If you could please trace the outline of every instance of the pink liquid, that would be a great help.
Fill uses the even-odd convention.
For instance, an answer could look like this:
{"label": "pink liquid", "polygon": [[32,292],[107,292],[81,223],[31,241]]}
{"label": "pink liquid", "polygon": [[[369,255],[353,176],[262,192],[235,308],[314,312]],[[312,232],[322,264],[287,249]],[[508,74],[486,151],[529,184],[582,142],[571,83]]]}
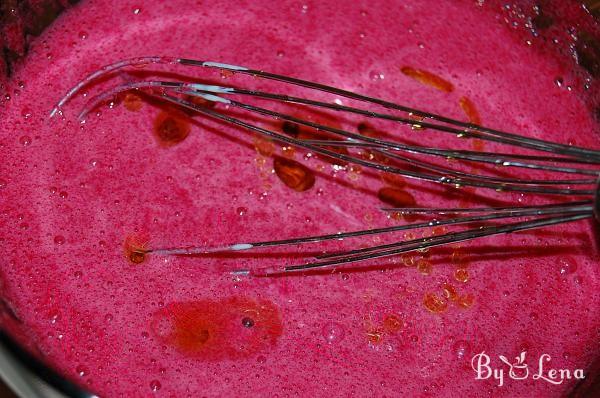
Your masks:
{"label": "pink liquid", "polygon": [[[272,171],[272,157],[257,154],[252,134],[199,116],[184,141],[162,147],[152,131],[160,109],[146,102],[134,113],[121,104],[101,107],[83,127],[73,119],[82,102],[81,96],[65,107],[65,119],[49,121],[46,115],[61,95],[87,73],[117,59],[146,55],[167,55],[240,64],[329,84],[467,120],[459,104],[460,97],[470,98],[485,125],[532,136],[598,148],[599,132],[583,93],[584,74],[538,50],[540,40],[509,28],[492,6],[481,7],[468,2],[410,2],[306,2],[306,7],[293,1],[237,6],[223,0],[206,3],[178,0],[165,3],[89,1],[67,13],[36,43],[9,91],[12,97],[0,111],[1,191],[2,295],[27,327],[23,340],[70,376],[97,393],[110,396],[332,396],[560,396],[573,387],[575,379],[557,386],[540,380],[515,381],[475,380],[470,357],[485,350],[500,369],[499,354],[512,359],[525,349],[532,368],[543,353],[552,356],[551,368],[564,369],[586,368],[598,354],[597,340],[599,327],[598,252],[592,222],[581,222],[535,232],[496,237],[457,247],[372,262],[366,266],[399,265],[387,271],[325,273],[308,277],[258,278],[232,277],[227,271],[303,263],[295,248],[277,249],[281,255],[244,255],[237,257],[149,257],[136,266],[124,256],[123,243],[128,236],[148,235],[150,247],[209,245],[311,235],[398,224],[379,211],[378,189],[386,185],[378,173],[348,169],[336,171],[331,164],[296,151],[293,158],[316,172],[315,186],[301,193],[285,186]],[[404,188],[423,206],[493,203],[539,203],[547,198],[478,190],[470,197],[424,183],[411,182]],[[428,70],[453,84],[450,94],[419,83],[400,71],[405,66]],[[396,131],[418,140],[430,133],[432,145],[446,142],[447,136],[397,127]],[[320,245],[313,249],[366,246],[373,238]],[[443,283],[452,284],[459,299],[444,299]],[[433,265],[429,276],[418,271],[416,265],[424,259]],[[175,72],[206,77],[205,71],[175,68]],[[357,121],[340,121],[344,128],[355,130]],[[234,77],[209,76],[227,85]],[[276,143],[273,152],[281,156],[285,151]],[[249,312],[254,325],[243,321]]]}

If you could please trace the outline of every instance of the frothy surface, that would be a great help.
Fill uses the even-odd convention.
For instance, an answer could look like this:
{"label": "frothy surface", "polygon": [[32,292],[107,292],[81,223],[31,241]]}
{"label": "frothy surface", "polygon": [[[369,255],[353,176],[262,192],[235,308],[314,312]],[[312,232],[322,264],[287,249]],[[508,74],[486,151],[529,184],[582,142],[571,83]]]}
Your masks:
{"label": "frothy surface", "polygon": [[[2,110],[1,145],[2,240],[4,296],[28,327],[26,339],[64,371],[103,395],[147,396],[152,392],[166,396],[278,395],[407,396],[559,396],[572,387],[573,381],[557,386],[539,381],[510,382],[499,388],[493,380],[475,381],[469,359],[480,351],[512,358],[526,349],[533,365],[543,352],[552,356],[552,368],[584,368],[597,353],[598,322],[598,252],[591,224],[584,222],[536,232],[491,238],[469,245],[376,262],[369,265],[409,264],[386,271],[352,272],[274,279],[232,278],[226,270],[304,261],[293,248],[257,256],[202,258],[150,256],[138,265],[124,257],[123,243],[130,235],[158,246],[226,243],[336,232],[399,223],[379,212],[378,189],[389,184],[376,173],[350,169],[336,171],[332,165],[296,151],[292,157],[315,172],[315,185],[301,192],[287,187],[273,172],[273,158],[255,150],[257,141],[247,133],[197,116],[187,137],[173,145],[162,145],[153,132],[160,108],[144,101],[139,108],[122,100],[113,107],[103,107],[82,127],[73,120],[81,96],[66,108],[66,120],[48,121],[47,114],[60,95],[88,72],[117,59],[159,54],[240,64],[314,80],[467,120],[460,98],[469,98],[485,125],[583,146],[598,147],[598,129],[579,95],[584,80],[568,66],[531,49],[525,41],[516,38],[494,11],[468,3],[430,5],[427,1],[399,5],[394,2],[322,2],[233,5],[229,2],[129,2],[91,1],[68,12],[34,48],[15,81],[15,94]],[[420,182],[410,182],[404,188],[422,205],[513,202],[536,204],[536,197],[475,191],[475,196],[456,194]],[[451,93],[423,84],[401,72],[404,66],[428,71],[453,84]],[[220,338],[204,351],[189,341],[209,342],[214,331]],[[429,133],[398,128],[414,141]],[[432,265],[429,276],[416,269],[423,259]],[[239,312],[245,310],[255,311],[252,327]],[[366,245],[365,241],[338,242],[339,247]],[[290,155],[275,143],[271,150],[279,156]],[[461,300],[443,299],[454,294],[444,283],[452,285]],[[341,120],[342,127],[355,130],[357,123]],[[190,77],[202,71],[176,69]],[[181,335],[188,325],[198,333]],[[211,76],[228,82],[232,76]],[[432,143],[445,140],[435,134]]]}

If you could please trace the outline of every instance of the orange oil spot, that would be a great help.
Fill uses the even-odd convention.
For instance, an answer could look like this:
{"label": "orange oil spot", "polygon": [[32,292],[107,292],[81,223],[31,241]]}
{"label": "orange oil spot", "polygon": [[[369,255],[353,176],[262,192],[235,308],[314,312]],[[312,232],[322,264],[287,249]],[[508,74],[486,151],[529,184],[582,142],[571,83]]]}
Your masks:
{"label": "orange oil spot", "polygon": [[362,122],[357,125],[357,129],[360,134],[366,136],[375,138],[381,136],[380,132],[368,123],[366,122]]}
{"label": "orange oil spot", "polygon": [[123,96],[123,104],[127,110],[134,112],[138,111],[143,107],[143,103],[142,99],[139,95],[129,92]]}
{"label": "orange oil spot", "polygon": [[173,303],[155,313],[152,319],[151,326],[154,333],[160,341],[187,356],[209,361],[245,358],[267,350],[275,346],[282,333],[282,322],[280,312],[276,305],[270,301],[260,300],[244,297],[233,297],[220,300],[203,300]]}
{"label": "orange oil spot", "polygon": [[138,235],[130,235],[126,237],[123,245],[124,253],[125,257],[132,263],[136,264],[140,264],[146,260],[147,254],[147,245],[149,241],[148,237],[143,234]]}
{"label": "orange oil spot", "polygon": [[393,314],[386,315],[383,321],[383,326],[385,330],[391,332],[395,332],[399,331],[402,327],[402,321],[398,316]]}
{"label": "orange oil spot", "polygon": [[467,270],[468,269],[460,268],[454,271],[454,277],[457,281],[465,283],[467,282],[469,278],[469,274]]}
{"label": "orange oil spot", "polygon": [[471,142],[472,144],[473,149],[480,152],[485,150],[485,141],[477,138],[473,138]]}
{"label": "orange oil spot", "polygon": [[[416,201],[413,195],[406,191],[402,189],[390,187],[384,187],[378,190],[377,197],[378,195],[379,200],[396,208],[413,207],[416,205]],[[403,218],[409,222],[416,220],[416,216],[412,214],[402,214],[401,209],[399,212],[392,215],[395,219],[399,219]]]}
{"label": "orange oil spot", "polygon": [[455,287],[452,285],[448,283],[442,283],[441,287],[442,291],[442,294],[444,298],[452,301],[456,301],[458,297],[458,294]]}
{"label": "orange oil spot", "polygon": [[186,100],[192,103],[197,106],[208,108],[214,108],[216,105],[216,103],[212,101],[207,100],[201,97],[193,95],[186,96]]}
{"label": "orange oil spot", "polygon": [[275,172],[281,181],[287,186],[299,192],[305,191],[313,187],[315,182],[315,177],[313,172],[305,166],[294,160],[276,156],[273,163]]}
{"label": "orange oil spot", "polygon": [[191,128],[187,118],[184,113],[176,110],[167,111],[161,111],[154,120],[154,134],[161,145],[165,147],[169,147],[177,144],[186,139],[190,132]]}
{"label": "orange oil spot", "polygon": [[[474,103],[468,98],[463,96],[459,100],[459,104],[461,108],[468,118],[469,122],[477,125],[481,125],[481,120],[480,115]],[[476,138],[472,140],[472,145],[475,150],[479,151],[483,151],[485,147],[485,144],[483,140]]]}
{"label": "orange oil spot", "polygon": [[485,143],[483,140],[476,138],[475,137],[472,141],[472,145],[474,150],[479,151],[483,151],[485,148]]}
{"label": "orange oil spot", "polygon": [[383,340],[384,333],[382,330],[378,329],[369,329],[371,330],[367,330],[366,335],[369,342],[370,343],[374,345],[380,344]]}
{"label": "orange oil spot", "polygon": [[288,121],[284,121],[281,127],[282,132],[292,137],[297,138],[299,138],[298,137],[300,133],[300,127],[298,124]]}
{"label": "orange oil spot", "polygon": [[377,195],[379,200],[396,208],[411,207],[415,206],[416,202],[415,198],[411,194],[404,190],[396,188],[388,187],[384,187],[379,190]]}
{"label": "orange oil spot", "polygon": [[382,172],[381,174],[381,178],[383,182],[396,188],[402,188],[406,186],[406,180],[401,176],[397,174],[386,172]]}
{"label": "orange oil spot", "polygon": [[461,248],[457,248],[457,249],[453,251],[450,257],[452,262],[461,268],[464,268],[468,266],[468,262],[466,256],[464,252]]}
{"label": "orange oil spot", "polygon": [[288,145],[290,146],[285,146],[281,148],[282,154],[285,157],[290,158],[294,158],[296,152],[296,148],[294,146]]}
{"label": "orange oil spot", "polygon": [[481,123],[481,119],[478,111],[473,102],[468,98],[463,96],[459,100],[459,104],[461,108],[468,118],[469,122],[473,124],[480,125]]}
{"label": "orange oil spot", "polygon": [[411,128],[412,130],[421,131],[426,129],[421,123],[425,118],[422,116],[411,114],[410,113],[409,118],[410,119],[414,121],[415,122],[411,124]]}
{"label": "orange oil spot", "polygon": [[[366,122],[362,122],[357,125],[357,129],[360,134],[367,137],[377,138],[382,137],[385,133],[375,128]],[[366,149],[362,149],[359,154],[363,159],[368,160],[375,161],[386,164],[389,163],[389,158],[380,153],[375,152],[371,150]]]}
{"label": "orange oil spot", "polygon": [[446,300],[440,297],[434,293],[425,293],[423,300],[423,304],[426,309],[431,312],[437,314],[445,312],[448,308],[448,304]]}
{"label": "orange oil spot", "polygon": [[230,70],[222,69],[220,72],[221,78],[226,79],[231,77],[234,76],[235,73],[234,72]]}
{"label": "orange oil spot", "polygon": [[421,274],[426,275],[430,275],[432,271],[432,265],[429,261],[422,259],[417,262],[417,269]]}
{"label": "orange oil spot", "polygon": [[468,294],[460,296],[457,300],[457,304],[462,308],[468,308],[472,306],[473,305],[475,300],[473,295],[469,294]]}
{"label": "orange oil spot", "polygon": [[406,255],[401,255],[401,260],[404,265],[404,266],[409,267],[413,266],[415,261],[413,256],[405,254]]}
{"label": "orange oil spot", "polygon": [[437,227],[433,227],[431,231],[432,232],[432,236],[437,236],[445,234],[447,231],[446,227],[442,226],[435,226]]}
{"label": "orange oil spot", "polygon": [[424,85],[430,86],[436,89],[447,93],[452,92],[454,88],[452,84],[448,81],[430,72],[421,69],[417,69],[410,67],[406,66],[401,68],[401,72],[407,76],[419,82]]}
{"label": "orange oil spot", "polygon": [[254,147],[257,152],[261,155],[267,157],[272,155],[275,149],[275,145],[273,144],[272,140],[260,136],[256,136],[253,140]]}

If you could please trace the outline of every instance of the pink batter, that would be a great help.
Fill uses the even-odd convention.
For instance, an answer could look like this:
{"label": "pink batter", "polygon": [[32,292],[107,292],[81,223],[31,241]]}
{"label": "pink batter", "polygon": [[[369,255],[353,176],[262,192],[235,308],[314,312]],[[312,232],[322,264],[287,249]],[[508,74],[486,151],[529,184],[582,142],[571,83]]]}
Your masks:
{"label": "pink batter", "polygon": [[[74,118],[82,103],[81,95],[65,107],[65,118],[48,121],[48,113],[60,96],[88,72],[116,60],[147,55],[165,55],[239,64],[325,83],[467,120],[460,103],[471,102],[485,125],[532,136],[597,148],[600,134],[583,93],[584,75],[538,50],[539,40],[511,29],[495,6],[472,2],[322,1],[243,2],[174,0],[169,2],[100,0],[84,2],[61,17],[35,45],[9,88],[10,99],[0,110],[0,195],[0,231],[3,297],[26,326],[22,341],[90,390],[105,396],[337,396],[560,396],[572,389],[577,379],[556,385],[540,380],[476,380],[470,358],[485,350],[500,369],[499,354],[512,359],[526,349],[530,366],[537,368],[540,355],[551,355],[550,369],[586,369],[598,353],[599,305],[598,250],[592,222],[582,222],[536,232],[495,237],[468,245],[372,262],[372,266],[399,265],[385,271],[327,273],[305,277],[273,278],[231,277],[229,270],[304,262],[294,247],[233,257],[149,257],[137,265],[124,256],[124,241],[147,237],[150,246],[208,245],[320,234],[398,224],[379,211],[378,190],[387,184],[378,173],[350,168],[337,171],[332,164],[273,146],[277,156],[290,156],[315,172],[315,185],[301,192],[287,187],[273,172],[273,158],[254,149],[257,139],[244,131],[204,118],[187,119],[190,134],[174,145],[162,145],[153,132],[160,110],[157,104],[120,102],[99,108],[81,127]],[[545,198],[476,190],[474,196],[454,194],[426,183],[411,182],[403,188],[421,205],[467,205],[498,202],[532,204]],[[452,92],[425,85],[401,72],[405,67],[426,70],[452,84]],[[373,237],[307,248],[366,246]],[[206,71],[176,68],[175,73],[206,77]],[[344,128],[356,130],[356,122],[340,121]],[[448,138],[431,132],[433,144]],[[210,75],[226,84],[233,77]],[[13,329],[15,323],[5,316],[3,323]],[[402,126],[396,131],[415,134]]]}

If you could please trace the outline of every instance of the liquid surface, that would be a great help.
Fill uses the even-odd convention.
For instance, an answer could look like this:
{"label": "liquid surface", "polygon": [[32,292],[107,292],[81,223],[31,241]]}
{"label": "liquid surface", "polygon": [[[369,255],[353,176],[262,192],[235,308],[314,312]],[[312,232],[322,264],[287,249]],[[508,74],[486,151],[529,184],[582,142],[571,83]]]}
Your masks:
{"label": "liquid surface", "polygon": [[[349,271],[285,278],[231,277],[229,270],[302,263],[306,258],[294,247],[237,256],[162,257],[143,254],[144,248],[232,243],[330,233],[397,224],[412,220],[387,216],[378,209],[388,205],[461,206],[506,203],[535,204],[549,198],[473,190],[454,191],[350,166],[278,144],[226,125],[127,93],[93,112],[84,126],[74,120],[85,99],[79,96],[65,108],[65,117],[50,122],[46,116],[58,98],[84,75],[115,60],[146,55],[166,55],[239,64],[316,81],[526,135],[597,148],[600,132],[583,97],[584,79],[569,62],[562,63],[536,50],[539,43],[531,36],[532,46],[514,32],[497,9],[472,2],[387,1],[371,2],[250,2],[239,6],[227,1],[116,2],[102,0],[85,2],[68,12],[34,45],[1,110],[0,163],[2,287],[7,328],[18,319],[28,327],[21,337],[28,346],[91,390],[106,396],[285,396],[560,396],[574,387],[575,379],[556,385],[539,380],[513,381],[475,380],[470,358],[485,350],[500,368],[499,354],[513,359],[525,349],[532,367],[543,353],[551,356],[553,369],[586,368],[597,355],[600,308],[597,235],[590,221],[371,262]],[[301,114],[314,120],[373,135],[396,134],[411,143],[425,138],[440,146],[448,137],[405,127],[369,126],[370,121],[334,119],[326,115]],[[315,254],[326,248],[350,248],[426,233],[329,243],[305,249]],[[115,76],[118,84],[151,72],[149,67]],[[267,119],[258,122],[296,135],[309,134]],[[206,71],[174,68],[187,80]],[[218,73],[207,78],[226,84],[237,77]],[[470,149],[497,148],[474,140]]]}

